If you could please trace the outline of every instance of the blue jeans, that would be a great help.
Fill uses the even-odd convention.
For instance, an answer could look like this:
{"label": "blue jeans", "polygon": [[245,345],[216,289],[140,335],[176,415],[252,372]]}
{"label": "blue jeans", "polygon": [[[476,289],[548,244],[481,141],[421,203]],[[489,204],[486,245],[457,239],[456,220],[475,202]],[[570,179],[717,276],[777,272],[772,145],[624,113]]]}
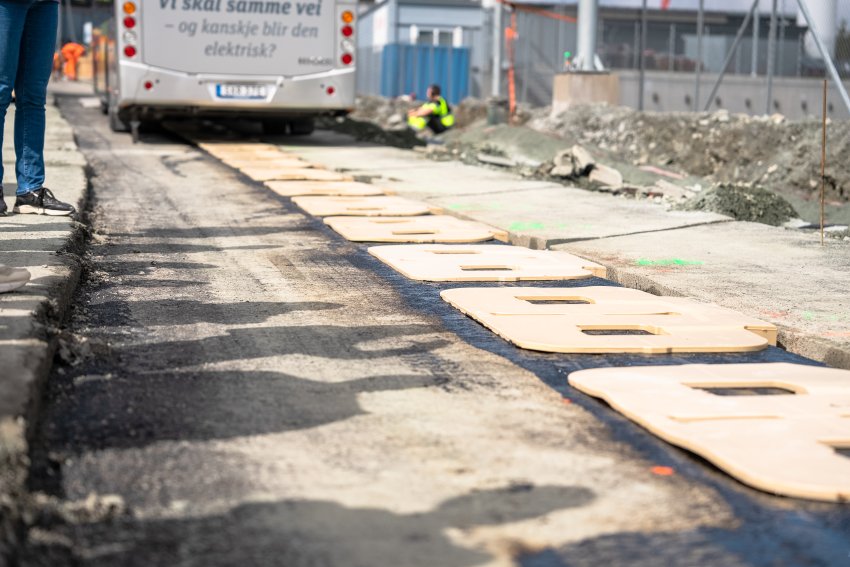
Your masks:
{"label": "blue jeans", "polygon": [[[44,155],[45,119],[45,109],[47,94],[47,85],[51,75],[58,21],[58,4],[54,2],[30,0],[0,0],[0,152],[2,152],[3,128],[13,88],[16,96],[16,111],[14,137],[16,160],[17,194],[21,195],[42,187],[45,175]],[[2,183],[3,167],[0,158],[0,183]]]}

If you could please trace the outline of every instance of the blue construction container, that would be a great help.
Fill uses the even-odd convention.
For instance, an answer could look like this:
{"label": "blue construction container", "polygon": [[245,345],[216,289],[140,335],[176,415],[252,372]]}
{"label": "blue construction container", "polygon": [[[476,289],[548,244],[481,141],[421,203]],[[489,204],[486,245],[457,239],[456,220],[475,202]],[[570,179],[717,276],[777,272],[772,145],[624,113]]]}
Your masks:
{"label": "blue construction container", "polygon": [[402,44],[387,44],[383,49],[381,60],[381,96],[393,97],[414,93],[419,100],[426,98],[426,90],[429,85],[435,83],[441,86],[443,96],[451,104],[457,104],[469,95],[470,48],[460,47]]}

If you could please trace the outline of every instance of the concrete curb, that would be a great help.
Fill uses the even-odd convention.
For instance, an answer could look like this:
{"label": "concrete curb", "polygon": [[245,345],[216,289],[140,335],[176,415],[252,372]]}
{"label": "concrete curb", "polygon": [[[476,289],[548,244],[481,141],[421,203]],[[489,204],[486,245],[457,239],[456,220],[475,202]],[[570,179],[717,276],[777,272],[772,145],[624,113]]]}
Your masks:
{"label": "concrete curb", "polygon": [[[12,214],[0,220],[0,263],[29,268],[33,277],[28,285],[14,292],[0,295],[0,567],[12,562],[24,535],[23,515],[27,506],[26,480],[29,466],[29,440],[32,426],[37,422],[43,387],[51,369],[57,342],[54,328],[64,320],[80,278],[82,263],[80,258],[85,242],[87,230],[84,224],[70,218]],[[59,198],[73,203],[80,212],[85,210],[89,193],[84,156],[78,151],[70,125],[63,118],[54,104],[47,109],[47,137],[45,145],[47,172],[46,186],[52,187]],[[14,192],[7,166],[6,202],[14,201],[8,194]],[[11,147],[6,145],[4,152],[6,165],[14,154]],[[7,132],[13,123],[14,113],[9,110]],[[8,145],[11,136],[4,136]]]}

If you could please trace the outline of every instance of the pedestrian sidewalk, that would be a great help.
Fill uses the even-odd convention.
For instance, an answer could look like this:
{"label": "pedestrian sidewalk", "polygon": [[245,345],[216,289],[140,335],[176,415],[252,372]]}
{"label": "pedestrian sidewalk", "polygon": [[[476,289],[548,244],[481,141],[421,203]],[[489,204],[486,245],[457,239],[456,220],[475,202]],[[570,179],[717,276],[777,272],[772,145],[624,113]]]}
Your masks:
{"label": "pedestrian sidewalk", "polygon": [[[27,420],[35,416],[40,395],[39,386],[49,372],[55,347],[50,326],[62,320],[79,279],[80,265],[76,252],[83,239],[83,226],[71,218],[12,214],[15,197],[14,155],[12,132],[14,121],[14,105],[8,111],[4,137],[3,158],[5,168],[4,193],[9,209],[9,216],[0,218],[0,263],[27,268],[32,274],[31,282],[15,292],[0,295],[0,533],[15,533],[8,530],[17,512],[6,507],[12,500],[3,499],[5,495],[19,493],[26,469],[26,446]],[[50,105],[47,110],[47,132],[45,148],[47,171],[46,185],[60,198],[82,209],[87,187],[84,156],[77,149],[70,125],[61,117],[57,107]],[[0,561],[4,556],[0,537]]]}
{"label": "pedestrian sidewalk", "polygon": [[411,151],[379,146],[353,146],[346,137],[322,132],[316,139],[286,147],[310,160],[372,180],[398,194],[424,200],[462,218],[484,222],[508,232],[510,242],[532,248],[565,250],[606,266],[609,279],[626,286],[658,294],[691,297],[725,306],[776,324],[780,328],[779,343],[787,350],[839,368],[850,368],[850,242],[829,238],[821,248],[818,235],[740,221],[713,213],[668,211],[662,205],[521,178],[515,174],[452,162],[436,162]]}

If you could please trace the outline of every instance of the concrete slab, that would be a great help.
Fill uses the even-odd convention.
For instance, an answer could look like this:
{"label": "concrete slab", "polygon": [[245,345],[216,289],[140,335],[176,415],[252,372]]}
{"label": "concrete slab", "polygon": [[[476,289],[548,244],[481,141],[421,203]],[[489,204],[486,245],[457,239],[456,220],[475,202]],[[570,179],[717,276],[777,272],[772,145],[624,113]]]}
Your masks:
{"label": "concrete slab", "polygon": [[818,236],[754,223],[734,222],[557,245],[555,249],[568,251],[593,260],[607,267],[609,278],[626,286],[658,294],[688,296],[715,303],[777,324],[779,344],[790,351],[841,368],[850,369],[850,294],[847,283],[850,279],[850,243],[829,239],[822,248]]}
{"label": "concrete slab", "polygon": [[579,240],[586,240],[653,231],[663,231],[681,227],[729,221],[728,217],[712,213],[700,212],[668,211],[661,205],[610,196],[579,189],[558,186],[554,188],[503,192],[489,195],[446,196],[429,200],[457,216],[490,224],[508,232],[512,243],[539,249],[547,248],[555,244]]}

